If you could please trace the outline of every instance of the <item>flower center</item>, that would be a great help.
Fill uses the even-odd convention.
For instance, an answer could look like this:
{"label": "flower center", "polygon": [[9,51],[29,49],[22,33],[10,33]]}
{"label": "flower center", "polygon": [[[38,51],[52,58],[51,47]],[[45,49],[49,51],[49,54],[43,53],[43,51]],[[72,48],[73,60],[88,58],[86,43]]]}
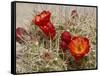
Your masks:
{"label": "flower center", "polygon": [[84,48],[82,41],[83,40],[78,40],[76,44],[75,43],[76,52],[78,53],[83,51],[83,46]]}
{"label": "flower center", "polygon": [[77,51],[81,51],[82,49],[82,45],[81,44],[77,46]]}

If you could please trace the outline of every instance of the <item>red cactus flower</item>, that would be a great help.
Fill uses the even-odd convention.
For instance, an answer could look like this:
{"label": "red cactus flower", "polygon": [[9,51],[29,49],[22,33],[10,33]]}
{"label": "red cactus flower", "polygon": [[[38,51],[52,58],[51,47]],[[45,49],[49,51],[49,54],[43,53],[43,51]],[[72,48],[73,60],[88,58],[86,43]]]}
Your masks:
{"label": "red cactus flower", "polygon": [[62,48],[63,53],[67,52],[65,51],[68,47],[68,46],[65,41],[60,41],[60,45],[59,46],[61,50]]}
{"label": "red cactus flower", "polygon": [[35,17],[36,18],[32,20],[33,23],[39,26],[42,24],[41,18],[40,15],[36,15]]}
{"label": "red cactus flower", "polygon": [[41,25],[40,28],[48,39],[51,39],[49,38],[53,39],[54,38],[56,33],[55,30],[55,29],[52,23],[50,22],[45,23],[42,27]]}
{"label": "red cactus flower", "polygon": [[31,36],[29,36],[25,29],[21,27],[17,27],[19,28],[16,28],[16,42],[17,40],[20,44],[21,43],[24,41],[22,40],[26,40],[26,41],[31,39]]}
{"label": "red cactus flower", "polygon": [[71,12],[71,17],[74,18],[76,16],[78,16],[77,10],[75,9],[74,8]]}
{"label": "red cactus flower", "polygon": [[66,42],[67,46],[70,42],[71,40],[71,35],[68,31],[64,31],[61,35],[61,40]]}
{"label": "red cactus flower", "polygon": [[21,40],[22,36],[25,31],[23,28],[19,27],[16,29],[16,39],[17,41]]}
{"label": "red cactus flower", "polygon": [[41,14],[36,15],[34,19],[33,18],[32,22],[39,26],[41,26],[46,22],[50,21],[50,19],[51,13],[48,11],[44,11],[40,13]]}
{"label": "red cactus flower", "polygon": [[87,38],[83,37],[73,37],[70,43],[69,44],[69,48],[72,55],[75,59],[76,61],[84,57],[89,51],[89,46],[90,48],[89,44],[89,40]]}
{"label": "red cactus flower", "polygon": [[66,53],[66,49],[68,49],[68,46],[71,40],[71,35],[68,31],[64,31],[61,35],[61,39],[59,45],[60,49],[62,49],[62,52],[65,53]]}
{"label": "red cactus flower", "polygon": [[36,25],[40,27],[40,28],[48,39],[53,39],[55,37],[56,31],[55,33],[55,28],[51,22],[50,19],[51,13],[48,11],[44,11],[42,12],[38,15],[34,17],[36,18],[31,21],[36,24]]}
{"label": "red cactus flower", "polygon": [[48,11],[44,11],[40,14],[41,18],[41,21],[45,23],[45,22],[49,22],[50,20],[51,13]]}

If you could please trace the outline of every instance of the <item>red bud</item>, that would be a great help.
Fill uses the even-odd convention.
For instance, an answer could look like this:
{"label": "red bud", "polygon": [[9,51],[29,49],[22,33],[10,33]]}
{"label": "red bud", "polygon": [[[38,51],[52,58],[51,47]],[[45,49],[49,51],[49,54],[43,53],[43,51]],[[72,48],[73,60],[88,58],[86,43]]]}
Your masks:
{"label": "red bud", "polygon": [[69,32],[68,31],[64,31],[61,35],[61,40],[66,42],[66,44],[69,44],[71,40],[71,36]]}

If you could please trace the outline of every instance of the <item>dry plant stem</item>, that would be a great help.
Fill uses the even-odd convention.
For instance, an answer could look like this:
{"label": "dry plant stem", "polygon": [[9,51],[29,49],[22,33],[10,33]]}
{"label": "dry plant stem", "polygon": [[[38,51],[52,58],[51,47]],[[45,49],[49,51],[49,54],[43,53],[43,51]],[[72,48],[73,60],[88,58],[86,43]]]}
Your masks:
{"label": "dry plant stem", "polygon": [[57,41],[57,45],[56,43],[57,47],[57,58],[59,55],[59,44],[60,36],[60,32],[56,32],[58,33],[58,38],[56,39]]}
{"label": "dry plant stem", "polygon": [[60,18],[64,20],[62,21],[67,21],[64,19],[66,19],[60,12],[60,7],[58,12],[60,17],[61,16],[63,18]]}
{"label": "dry plant stem", "polygon": [[50,47],[49,51],[52,51],[52,45],[51,36],[49,41],[50,43]]}

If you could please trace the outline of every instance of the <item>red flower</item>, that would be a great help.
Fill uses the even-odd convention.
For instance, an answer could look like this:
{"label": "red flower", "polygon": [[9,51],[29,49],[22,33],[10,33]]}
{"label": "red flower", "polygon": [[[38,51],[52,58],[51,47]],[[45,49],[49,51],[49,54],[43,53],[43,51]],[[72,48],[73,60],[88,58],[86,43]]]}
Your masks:
{"label": "red flower", "polygon": [[68,44],[67,46],[66,42],[62,41],[60,42],[60,46],[59,46],[61,50],[62,48],[63,53],[66,53],[66,49],[68,48]]}
{"label": "red flower", "polygon": [[90,48],[89,44],[89,40],[87,38],[83,37],[73,37],[70,43],[69,44],[69,48],[72,55],[75,59],[76,61],[80,59],[86,55],[89,51],[89,46]]}
{"label": "red flower", "polygon": [[61,35],[61,40],[66,42],[66,44],[69,44],[71,40],[71,36],[69,32],[68,31],[64,31]]}
{"label": "red flower", "polygon": [[40,14],[42,22],[45,22],[43,23],[48,22],[50,21],[50,19],[51,13],[48,11],[44,11]]}
{"label": "red flower", "polygon": [[38,25],[39,27],[42,23],[40,15],[36,15],[35,17],[36,18],[31,21],[35,23],[34,24]]}
{"label": "red flower", "polygon": [[51,13],[48,11],[44,11],[42,12],[38,15],[35,16],[35,19],[32,20],[34,24],[35,23],[37,26],[41,27],[40,28],[48,39],[53,39],[56,33],[55,31],[55,27],[53,25],[50,20]]}
{"label": "red flower", "polygon": [[68,31],[64,31],[61,35],[61,38],[59,46],[61,50],[62,48],[62,52],[65,53],[66,53],[66,49],[68,49],[68,46],[71,40],[71,35]]}
{"label": "red flower", "polygon": [[75,9],[74,8],[71,12],[71,17],[74,18],[74,17],[78,16],[77,10]]}
{"label": "red flower", "polygon": [[45,23],[42,27],[41,25],[40,28],[46,36],[49,40],[50,38],[53,39],[55,35],[56,34],[55,29],[52,23],[50,22]]}
{"label": "red flower", "polygon": [[23,28],[19,27],[16,29],[16,39],[17,41],[21,40],[23,33],[25,30]]}
{"label": "red flower", "polygon": [[25,40],[30,40],[31,38],[28,34],[24,28],[20,27],[19,27],[17,28],[16,29],[16,41],[18,41],[20,43],[24,42],[22,41]]}
{"label": "red flower", "polygon": [[33,18],[32,22],[39,26],[42,26],[45,22],[49,22],[50,20],[51,13],[48,11],[44,11],[40,13],[41,14],[36,15],[34,19]]}

